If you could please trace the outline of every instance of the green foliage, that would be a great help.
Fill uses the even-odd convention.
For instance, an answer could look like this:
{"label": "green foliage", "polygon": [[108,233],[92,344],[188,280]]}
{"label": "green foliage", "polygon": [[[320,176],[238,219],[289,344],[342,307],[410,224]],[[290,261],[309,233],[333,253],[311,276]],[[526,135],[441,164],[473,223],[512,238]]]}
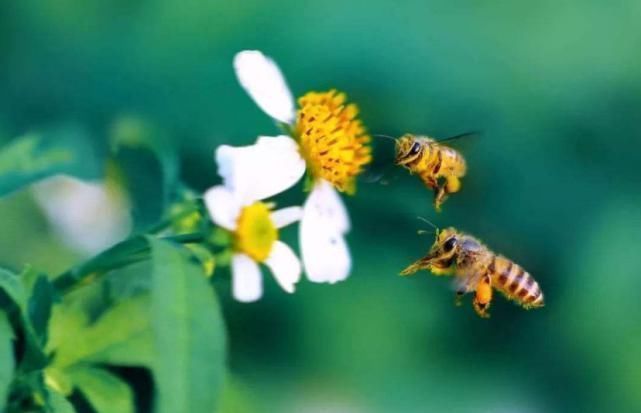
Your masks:
{"label": "green foliage", "polygon": [[220,395],[225,368],[225,341],[224,324],[221,316],[216,297],[199,267],[189,261],[185,253],[166,241],[150,239],[152,249],[153,271],[152,300],[152,320],[156,357],[154,368],[154,374],[158,390],[157,406],[159,412],[215,411]]}
{"label": "green foliage", "polygon": [[24,334],[25,346],[25,352],[19,363],[21,371],[26,372],[41,369],[46,363],[46,356],[41,348],[47,337],[47,325],[51,310],[51,306],[54,299],[53,290],[47,278],[27,267],[19,277],[6,270],[0,268],[0,286],[9,299],[4,308],[11,314],[15,314],[14,321],[14,326]]}
{"label": "green foliage", "polygon": [[7,399],[9,388],[13,375],[15,363],[13,351],[13,344],[14,336],[12,328],[5,313],[0,312],[0,406],[4,405]]}
{"label": "green foliage", "polygon": [[54,280],[54,284],[57,289],[64,291],[75,287],[80,282],[88,278],[96,278],[111,270],[118,268],[143,260],[148,257],[149,247],[146,238],[142,236],[135,236],[115,245],[102,253],[62,274]]}
{"label": "green foliage", "polygon": [[[200,193],[218,180],[211,153],[218,144],[247,145],[258,135],[279,132],[239,87],[230,64],[234,52],[247,47],[262,49],[280,64],[295,95],[337,86],[358,104],[368,131],[395,136],[408,132],[445,136],[480,128],[484,137],[459,146],[470,166],[461,192],[448,201],[441,215],[433,214],[430,194],[415,178],[390,166],[393,150],[387,142],[375,139],[373,175],[383,174],[389,185],[359,185],[357,196],[347,200],[354,230],[348,236],[355,269],[347,281],[327,288],[301,281],[295,295],[281,294],[271,281],[261,302],[243,306],[228,299],[228,280],[218,272],[230,255],[216,255],[217,272],[210,281],[220,290],[233,345],[229,357],[242,392],[232,388],[233,403],[223,404],[220,411],[245,411],[248,399],[261,407],[255,411],[565,411],[641,411],[640,314],[638,310],[639,220],[641,105],[640,1],[490,2],[409,1],[394,6],[379,0],[363,4],[328,0],[303,8],[291,0],[253,3],[188,0],[102,1],[25,0],[0,2],[0,188],[2,220],[0,263],[15,269],[30,261],[54,274],[73,265],[75,275],[53,284],[63,301],[55,305],[48,334],[41,334],[45,312],[28,310],[34,278],[24,288],[22,276],[0,272],[0,307],[16,339],[15,366],[25,361],[25,320],[33,326],[32,345],[39,346],[48,336],[45,385],[42,369],[14,370],[10,393],[31,398],[13,411],[52,411],[45,403],[61,405],[73,385],[69,368],[58,369],[52,344],[60,333],[70,336],[63,352],[75,368],[102,368],[72,353],[75,344],[93,361],[96,354],[73,340],[76,330],[84,340],[96,326],[111,341],[105,363],[154,362],[153,354],[143,358],[144,347],[154,349],[151,335],[138,341],[125,337],[118,351],[111,330],[135,331],[141,317],[152,317],[149,307],[128,300],[144,300],[152,285],[147,241],[135,240],[82,267],[75,256],[44,233],[45,223],[26,191],[20,196],[3,196],[60,170],[80,177],[100,176],[105,166],[87,145],[109,146],[115,134],[168,139],[181,149],[182,181]],[[425,252],[431,239],[416,236],[418,214],[442,226],[455,225],[474,234],[527,269],[539,281],[547,296],[545,309],[523,312],[497,297],[490,322],[479,322],[467,307],[454,308],[445,280],[425,274],[399,281],[397,271]],[[106,171],[127,186],[140,233],[163,214],[165,174],[156,150],[124,137]],[[93,132],[85,139],[52,135],[41,125],[72,119]],[[69,311],[63,324],[57,308],[69,306],[70,296],[94,294],[87,305]],[[144,398],[146,381],[124,372],[127,383]],[[115,278],[118,286],[102,296],[98,286]],[[129,120],[117,117],[132,109],[147,120]],[[278,206],[299,203],[302,193]],[[0,346],[11,342],[0,329]],[[285,229],[282,236],[296,238],[295,230]],[[61,384],[58,394],[47,385]]]}
{"label": "green foliage", "polygon": [[91,138],[82,130],[73,126],[64,126],[44,131],[27,134],[14,140],[0,150],[0,196],[6,195],[38,180],[57,174],[68,174],[83,178],[95,178],[100,176],[101,172],[95,151],[91,144]]}
{"label": "green foliage", "polygon": [[63,395],[56,391],[48,388],[47,395],[47,402],[44,408],[45,412],[50,413],[75,413],[76,411],[73,406]]}
{"label": "green foliage", "polygon": [[119,302],[109,308],[96,320],[92,323],[81,303],[65,303],[54,308],[50,341],[47,349],[55,354],[52,366],[62,371],[73,368],[80,364],[106,364],[128,366],[141,366],[150,367],[152,363],[151,334],[149,318],[149,297],[145,294]]}
{"label": "green foliage", "polygon": [[113,374],[103,369],[95,368],[83,368],[79,369],[74,369],[71,373],[71,379],[88,400],[97,413],[134,413],[134,399],[132,391],[128,384]]}
{"label": "green foliage", "polygon": [[111,135],[111,143],[117,170],[118,177],[129,193],[135,227],[138,231],[146,229],[156,223],[164,214],[176,190],[178,182],[178,170],[175,152],[165,137],[150,125],[137,118],[122,118],[114,125]]}

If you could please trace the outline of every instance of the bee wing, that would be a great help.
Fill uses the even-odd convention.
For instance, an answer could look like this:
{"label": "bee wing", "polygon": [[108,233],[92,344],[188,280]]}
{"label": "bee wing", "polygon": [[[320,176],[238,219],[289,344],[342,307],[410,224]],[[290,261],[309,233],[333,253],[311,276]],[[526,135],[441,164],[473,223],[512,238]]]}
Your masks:
{"label": "bee wing", "polygon": [[461,275],[457,275],[454,279],[452,283],[452,289],[458,293],[462,294],[466,294],[474,291],[480,279],[480,274],[472,272]]}
{"label": "bee wing", "polygon": [[[463,267],[465,269],[459,269],[453,283],[455,291],[463,293],[468,293],[474,291],[481,278],[484,274],[480,267],[472,265],[459,265],[459,268]],[[471,263],[477,261],[479,258],[479,249],[474,247],[473,245],[469,245],[460,253],[459,260],[460,263]]]}

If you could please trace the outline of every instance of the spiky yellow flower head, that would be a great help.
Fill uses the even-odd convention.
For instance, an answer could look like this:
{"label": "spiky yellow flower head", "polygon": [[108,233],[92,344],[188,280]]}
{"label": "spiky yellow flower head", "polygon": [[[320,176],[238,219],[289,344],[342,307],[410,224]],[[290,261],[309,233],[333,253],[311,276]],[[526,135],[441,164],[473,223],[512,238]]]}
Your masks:
{"label": "spiky yellow flower head", "polygon": [[235,249],[246,254],[257,262],[262,262],[266,260],[270,253],[274,244],[278,238],[278,231],[270,215],[270,207],[265,203],[261,202],[257,202],[243,208],[240,213],[237,223],[237,228],[234,234],[235,238]]}
{"label": "spiky yellow flower head", "polygon": [[323,179],[331,183],[337,190],[351,194],[355,192],[355,179],[363,170],[364,166],[371,161],[370,137],[366,132],[358,116],[358,108],[354,103],[346,104],[346,94],[331,90],[327,92],[310,92],[301,97],[298,101],[300,108],[297,113],[295,129],[302,157],[306,160],[310,172],[313,179]]}

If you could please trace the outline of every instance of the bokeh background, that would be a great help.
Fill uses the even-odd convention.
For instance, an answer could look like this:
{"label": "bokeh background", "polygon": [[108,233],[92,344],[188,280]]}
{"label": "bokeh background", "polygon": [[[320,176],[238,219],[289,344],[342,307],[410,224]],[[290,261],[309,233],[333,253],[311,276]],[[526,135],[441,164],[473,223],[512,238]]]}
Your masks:
{"label": "bokeh background", "polygon": [[[451,198],[440,215],[432,211],[431,196],[414,177],[388,167],[393,147],[377,140],[373,174],[384,173],[383,182],[361,182],[356,197],[347,200],[354,226],[349,238],[354,258],[354,272],[347,282],[331,286],[301,283],[297,293],[288,297],[271,282],[263,301],[248,306],[232,302],[223,281],[220,288],[229,337],[231,385],[224,411],[342,412],[433,411],[472,412],[641,411],[641,308],[639,304],[641,256],[641,2],[632,1],[453,2],[449,1],[347,2],[148,0],[20,0],[0,3],[0,141],[5,142],[34,128],[68,121],[83,126],[100,147],[114,122],[123,116],[137,116],[154,125],[180,147],[181,175],[189,186],[201,190],[218,182],[212,152],[219,143],[248,144],[259,134],[275,134],[278,130],[238,86],[230,64],[235,51],[258,48],[278,60],[295,94],[337,87],[360,105],[363,119],[373,134],[425,133],[442,137],[472,130],[483,130],[482,137],[458,142],[470,167],[461,193]],[[409,279],[398,278],[398,271],[425,252],[432,239],[418,235],[417,215],[471,232],[495,249],[520,263],[539,280],[546,294],[546,308],[526,312],[498,296],[489,321],[477,318],[468,304],[455,308],[448,280],[424,273]],[[81,256],[61,246],[27,190],[0,200],[0,264],[16,268],[26,261],[56,272],[76,262]],[[129,382],[149,380],[123,371]]]}

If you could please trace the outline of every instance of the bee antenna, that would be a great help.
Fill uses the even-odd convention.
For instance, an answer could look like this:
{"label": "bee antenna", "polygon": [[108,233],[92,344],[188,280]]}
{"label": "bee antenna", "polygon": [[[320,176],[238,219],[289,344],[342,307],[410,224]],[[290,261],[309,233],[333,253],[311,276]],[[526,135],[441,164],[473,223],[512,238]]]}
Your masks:
{"label": "bee antenna", "polygon": [[435,233],[433,232],[435,231],[419,230],[417,232],[418,235],[431,234]]}
{"label": "bee antenna", "polygon": [[396,140],[395,138],[388,135],[380,134],[374,134],[371,136],[375,137],[388,139],[393,141],[397,141]]}
{"label": "bee antenna", "polygon": [[445,142],[455,140],[466,137],[473,136],[480,136],[482,135],[482,131],[477,130],[475,131],[471,131],[462,133],[452,136],[436,140],[440,143],[441,142]]}
{"label": "bee antenna", "polygon": [[437,226],[430,221],[425,218],[421,216],[417,216],[417,220],[418,219],[426,223],[432,227],[438,234],[439,229]]}

